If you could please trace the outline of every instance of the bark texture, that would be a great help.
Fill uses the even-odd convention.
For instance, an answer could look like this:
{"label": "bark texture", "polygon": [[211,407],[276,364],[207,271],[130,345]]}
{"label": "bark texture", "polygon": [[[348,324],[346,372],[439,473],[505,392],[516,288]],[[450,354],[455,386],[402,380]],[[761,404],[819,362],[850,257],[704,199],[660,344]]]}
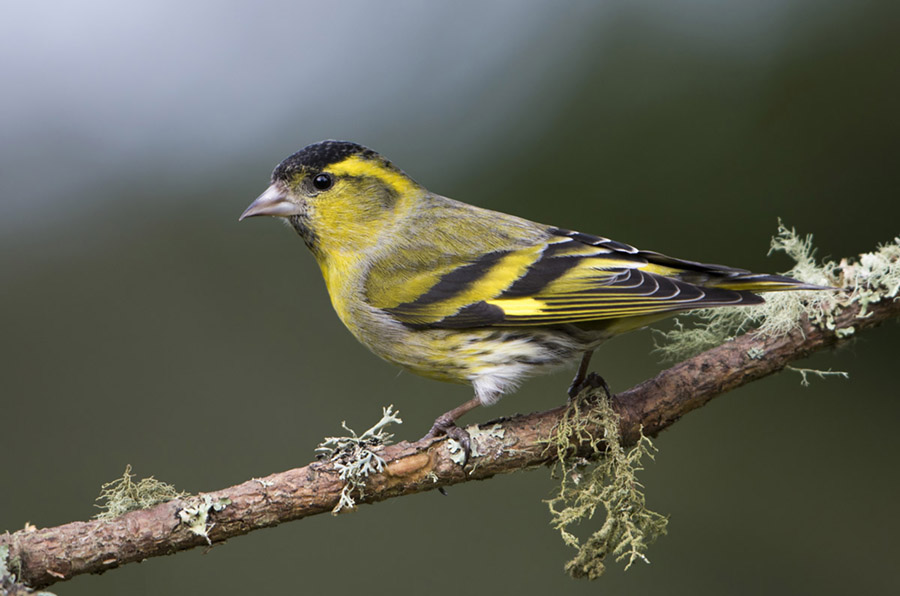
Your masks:
{"label": "bark texture", "polygon": [[[75,522],[52,528],[24,530],[0,536],[0,544],[9,545],[11,568],[31,587],[44,587],[79,574],[101,572],[127,563],[218,542],[258,529],[333,510],[339,500],[344,483],[332,463],[315,463],[196,497],[175,500],[106,521]],[[805,323],[798,330],[782,337],[762,339],[750,333],[671,367],[654,377],[613,397],[613,407],[621,417],[620,431],[624,444],[635,443],[642,427],[645,434],[655,435],[685,414],[727,391],[780,370],[797,359],[842,341],[833,331],[819,329]],[[378,452],[386,464],[383,472],[369,477],[364,496],[355,499],[360,503],[369,503],[550,463],[556,455],[546,444],[565,408],[561,408],[497,421],[480,427],[494,430],[472,436],[479,454],[462,467],[455,463],[444,439],[397,443]],[[853,325],[857,332],[900,315],[900,300],[869,304],[867,317],[858,319],[859,307],[853,304],[836,317],[837,329]],[[185,511],[196,511],[203,519],[198,528],[207,535],[196,534],[181,520]],[[755,358],[747,354],[764,354]]]}

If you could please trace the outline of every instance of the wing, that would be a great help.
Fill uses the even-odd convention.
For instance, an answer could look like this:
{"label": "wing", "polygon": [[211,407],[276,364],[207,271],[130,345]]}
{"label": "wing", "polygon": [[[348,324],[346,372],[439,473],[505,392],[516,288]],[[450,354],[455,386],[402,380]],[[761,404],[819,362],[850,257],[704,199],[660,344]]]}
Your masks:
{"label": "wing", "polygon": [[764,299],[750,292],[801,288],[803,283],[784,277],[753,274],[745,270],[676,259],[603,238],[552,227],[545,241],[538,244],[509,250],[496,250],[453,264],[444,263],[440,269],[423,271],[417,291],[398,304],[374,304],[405,324],[415,328],[465,328],[491,326],[521,326],[575,323],[649,315],[717,306],[760,303]]}

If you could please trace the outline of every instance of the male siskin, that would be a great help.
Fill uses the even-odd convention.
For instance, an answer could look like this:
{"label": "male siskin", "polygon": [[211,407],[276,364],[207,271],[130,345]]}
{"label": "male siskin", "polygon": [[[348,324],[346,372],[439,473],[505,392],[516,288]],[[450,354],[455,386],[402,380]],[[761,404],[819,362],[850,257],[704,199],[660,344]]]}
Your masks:
{"label": "male siskin", "polygon": [[355,143],[329,140],[310,145],[284,160],[273,172],[270,187],[245,210],[240,219],[261,215],[284,217],[303,239],[320,266],[335,311],[356,339],[385,360],[428,378],[473,385],[475,397],[438,418],[427,437],[447,433],[468,442],[454,420],[479,405],[492,405],[527,377],[582,359],[569,391],[572,396],[584,385],[591,352],[608,338],[643,326],[682,310],[763,303],[757,292],[819,288],[787,277],[677,259],[604,238],[550,226],[462,203],[430,192],[376,152]]}

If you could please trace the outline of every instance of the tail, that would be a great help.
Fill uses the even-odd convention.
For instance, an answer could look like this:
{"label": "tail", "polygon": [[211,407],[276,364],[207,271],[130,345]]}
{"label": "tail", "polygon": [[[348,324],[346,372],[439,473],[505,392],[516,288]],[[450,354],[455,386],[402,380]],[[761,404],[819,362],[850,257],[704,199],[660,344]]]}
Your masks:
{"label": "tail", "polygon": [[747,272],[718,280],[711,279],[709,285],[719,288],[739,291],[762,292],[801,290],[834,290],[838,288],[809,284],[787,276],[763,274],[755,274]]}
{"label": "tail", "polygon": [[705,287],[719,288],[727,290],[755,292],[787,291],[796,290],[837,290],[837,288],[806,283],[787,276],[753,273],[749,271],[720,265],[702,263],[678,259],[650,251],[640,251],[638,254],[654,264],[672,269],[669,274],[689,283]]}

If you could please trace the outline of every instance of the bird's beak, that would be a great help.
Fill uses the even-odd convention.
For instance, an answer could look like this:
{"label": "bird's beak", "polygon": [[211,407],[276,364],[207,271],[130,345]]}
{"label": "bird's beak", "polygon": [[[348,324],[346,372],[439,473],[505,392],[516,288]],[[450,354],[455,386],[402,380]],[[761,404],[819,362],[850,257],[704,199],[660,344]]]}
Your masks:
{"label": "bird's beak", "polygon": [[255,199],[241,215],[239,221],[249,217],[265,215],[272,216],[286,217],[292,215],[296,215],[301,213],[301,208],[296,204],[288,200],[285,192],[275,184],[271,184],[259,197]]}

